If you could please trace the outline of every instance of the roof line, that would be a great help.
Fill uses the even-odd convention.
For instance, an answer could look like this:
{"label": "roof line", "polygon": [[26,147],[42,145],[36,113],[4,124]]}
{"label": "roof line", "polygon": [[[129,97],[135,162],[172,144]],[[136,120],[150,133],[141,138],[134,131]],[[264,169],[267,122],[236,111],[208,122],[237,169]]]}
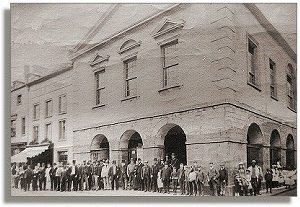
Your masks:
{"label": "roof line", "polygon": [[140,21],[130,25],[127,27],[119,31],[104,39],[100,42],[84,50],[80,50],[72,56],[71,55],[71,60],[73,60],[78,57],[91,50],[99,46],[104,44],[109,41],[131,30],[149,21],[166,12],[180,5],[180,3],[176,4],[175,4],[153,15],[149,16],[145,18]]}
{"label": "roof line", "polygon": [[282,36],[278,30],[271,24],[260,10],[255,4],[251,3],[243,3],[256,18],[261,25],[265,28],[270,36],[277,42],[279,46],[281,46],[290,57],[293,61],[297,62],[297,56],[296,54],[290,46]]}
{"label": "roof line", "polygon": [[98,30],[103,26],[108,18],[119,6],[119,4],[112,4],[106,12],[102,15],[98,21],[87,33],[81,40],[73,49],[73,52],[77,52],[82,46],[84,44],[90,41],[95,35],[97,31]]}

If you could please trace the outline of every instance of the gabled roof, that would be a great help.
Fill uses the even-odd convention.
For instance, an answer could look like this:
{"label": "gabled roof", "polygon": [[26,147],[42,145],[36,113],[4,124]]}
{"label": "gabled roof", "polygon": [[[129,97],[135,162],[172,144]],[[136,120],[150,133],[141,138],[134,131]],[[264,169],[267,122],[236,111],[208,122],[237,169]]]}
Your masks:
{"label": "gabled roof", "polygon": [[[139,11],[132,11],[127,9],[130,9],[130,4],[126,4],[126,6],[123,4],[113,4],[110,8],[101,18],[96,24],[80,42],[74,49],[73,53],[71,58],[72,60],[85,53],[105,43],[110,40],[119,36],[127,32],[136,27],[141,25],[166,12],[178,6],[180,4],[173,4],[165,8],[161,9],[151,6],[151,4],[143,4],[135,5]],[[114,15],[118,12],[120,13],[119,17],[118,17],[120,21],[123,21],[123,25],[117,27],[114,25],[118,22],[116,15]],[[112,33],[107,33],[107,28],[111,28]],[[108,25],[109,20],[115,23],[114,24]],[[131,17],[131,13],[137,15],[137,19],[135,16]],[[121,16],[126,14],[126,19]],[[132,9],[134,6],[132,3]],[[128,8],[122,8],[122,6]],[[127,13],[124,14],[125,10]]]}

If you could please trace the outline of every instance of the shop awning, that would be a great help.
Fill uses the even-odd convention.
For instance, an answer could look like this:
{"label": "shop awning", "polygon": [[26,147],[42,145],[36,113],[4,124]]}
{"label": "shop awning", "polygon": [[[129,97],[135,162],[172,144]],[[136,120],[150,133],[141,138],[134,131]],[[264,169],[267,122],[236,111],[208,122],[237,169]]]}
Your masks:
{"label": "shop awning", "polygon": [[18,163],[23,162],[27,162],[27,158],[31,158],[37,156],[47,150],[49,146],[47,145],[45,146],[29,147],[24,150],[21,152],[11,157],[11,162],[16,162]]}

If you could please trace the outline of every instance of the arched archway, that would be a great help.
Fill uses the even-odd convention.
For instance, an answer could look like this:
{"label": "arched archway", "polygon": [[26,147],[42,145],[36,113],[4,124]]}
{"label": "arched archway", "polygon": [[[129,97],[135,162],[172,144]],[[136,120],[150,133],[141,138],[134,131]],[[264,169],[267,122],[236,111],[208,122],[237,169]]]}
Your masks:
{"label": "arched archway", "polygon": [[186,135],[182,128],[178,125],[170,123],[168,123],[161,128],[158,133],[158,138],[161,142],[156,144],[163,144],[163,157],[168,156],[170,159],[173,152],[176,156],[179,161],[179,163],[182,163],[187,164],[186,141]]}
{"label": "arched archway", "polygon": [[138,132],[134,130],[126,130],[121,137],[120,146],[120,148],[122,152],[121,159],[126,161],[128,163],[131,158],[135,159],[136,160],[139,158],[143,159],[143,147],[142,149],[143,143],[142,138]]}
{"label": "arched archway", "polygon": [[295,167],[295,149],[293,136],[290,133],[287,138],[286,145],[286,167],[287,169],[291,169]]}
{"label": "arched archway", "polygon": [[93,161],[105,159],[109,159],[109,143],[107,139],[104,135],[100,134],[97,134],[93,139],[91,143],[90,150],[91,156],[91,160]]}
{"label": "arched archway", "polygon": [[260,128],[256,123],[252,123],[249,127],[248,129],[247,136],[247,165],[250,166],[252,160],[255,160],[261,164],[263,163],[262,148],[262,133]]}
{"label": "arched archway", "polygon": [[272,165],[276,165],[278,161],[281,162],[281,143],[280,136],[278,130],[274,129],[271,134],[270,143],[270,167],[272,167]]}

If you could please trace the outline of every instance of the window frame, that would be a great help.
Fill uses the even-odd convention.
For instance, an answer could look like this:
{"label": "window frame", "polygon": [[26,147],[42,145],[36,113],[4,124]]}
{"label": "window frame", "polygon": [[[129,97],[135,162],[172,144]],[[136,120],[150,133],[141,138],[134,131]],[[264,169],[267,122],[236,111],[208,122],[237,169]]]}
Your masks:
{"label": "window frame", "polygon": [[[138,92],[137,79],[138,78],[137,73],[135,76],[129,77],[128,75],[129,69],[128,64],[131,62],[135,62],[134,67],[131,68],[131,70],[137,70],[137,55],[133,55],[135,56],[130,56],[130,57],[124,60],[123,59],[124,77],[124,95],[125,99],[130,99],[134,98],[138,96]],[[130,94],[130,86],[129,88],[130,83],[134,82],[135,80],[136,82],[135,94]]]}
{"label": "window frame", "polygon": [[[102,67],[94,71],[95,89],[95,93],[94,91],[95,97],[95,106],[93,107],[98,107],[103,106],[105,105],[103,101],[103,98],[100,98],[104,96],[102,95],[101,97],[101,94],[103,94],[103,92],[105,88],[105,86],[100,86],[98,77],[99,79],[100,74],[105,74],[105,67]],[[97,95],[99,94],[100,92],[100,95]],[[98,85],[99,83],[99,87]]]}
{"label": "window frame", "polygon": [[[33,128],[33,137],[32,142],[34,143],[38,143],[39,141],[39,125],[34,125]],[[37,128],[37,134],[35,129],[35,128]]]}
{"label": "window frame", "polygon": [[[50,140],[48,141],[52,140],[52,122],[48,122],[46,123],[45,124],[45,140]],[[46,136],[48,136],[48,128],[46,127],[50,126],[50,138]]]}
{"label": "window frame", "polygon": [[[259,58],[259,45],[257,41],[249,34],[247,32],[246,39],[247,42],[246,47],[247,45],[246,49],[247,71],[247,84],[251,86],[256,89],[256,90],[261,91],[260,75]],[[255,63],[255,67],[252,67],[252,62],[253,61],[249,62],[249,55],[251,55],[251,53],[249,51],[249,46],[250,41],[255,47],[254,53]],[[253,80],[254,78],[254,83],[250,80]]]}
{"label": "window frame", "polygon": [[[33,120],[35,121],[40,119],[40,103],[37,103],[33,104]],[[37,110],[36,112],[36,108],[37,106]]]}
{"label": "window frame", "polygon": [[[66,127],[66,119],[61,119],[59,120],[58,121],[58,134],[59,132],[58,137],[58,141],[66,141],[67,140],[66,135],[66,130],[67,132]],[[60,123],[63,122],[64,122],[64,136],[62,139],[61,134],[61,128],[59,127],[61,127]]]}
{"label": "window frame", "polygon": [[[269,65],[270,77],[270,94],[271,98],[272,98],[278,101],[277,96],[278,95],[277,92],[277,67],[275,62],[270,58],[268,60]],[[273,93],[275,94],[272,94],[272,90],[273,88]],[[273,68],[270,67],[272,66]]]}
{"label": "window frame", "polygon": [[[177,38],[166,42],[160,45],[161,56],[162,68],[162,87],[164,88],[173,87],[176,85],[178,85],[178,83],[174,85],[172,85],[168,83],[169,81],[168,70],[170,70],[170,68],[173,68],[179,65],[179,61],[176,63],[168,65],[166,65],[166,53],[165,55],[166,48],[171,47],[175,45],[177,47],[177,51],[178,53],[178,48],[179,42],[178,38]],[[175,56],[177,59],[178,60],[178,56],[179,55]]]}
{"label": "window frame", "polygon": [[[289,62],[287,66],[286,77],[286,82],[287,86],[286,88],[287,104],[289,109],[295,112],[296,112],[296,104],[297,106],[296,97],[296,78],[294,68],[294,66],[290,63]],[[293,90],[289,90],[288,84],[290,84],[290,88]],[[292,107],[290,104],[290,98],[292,101]],[[289,83],[288,79],[289,77],[290,81]]]}
{"label": "window frame", "polygon": [[[21,134],[23,137],[26,133],[26,117],[24,116],[22,117],[21,118]],[[23,121],[24,119],[24,123]]]}
{"label": "window frame", "polygon": [[[67,95],[66,94],[62,94],[58,96],[58,114],[66,114],[67,112]],[[66,110],[62,111],[62,102],[61,101],[62,99],[60,98],[64,97],[65,99],[65,109]]]}
{"label": "window frame", "polygon": [[[51,99],[47,99],[45,102],[45,118],[48,118],[53,116],[53,100]],[[51,102],[51,109],[50,114],[47,112],[50,112],[46,109],[49,109],[47,103],[48,103]]]}

